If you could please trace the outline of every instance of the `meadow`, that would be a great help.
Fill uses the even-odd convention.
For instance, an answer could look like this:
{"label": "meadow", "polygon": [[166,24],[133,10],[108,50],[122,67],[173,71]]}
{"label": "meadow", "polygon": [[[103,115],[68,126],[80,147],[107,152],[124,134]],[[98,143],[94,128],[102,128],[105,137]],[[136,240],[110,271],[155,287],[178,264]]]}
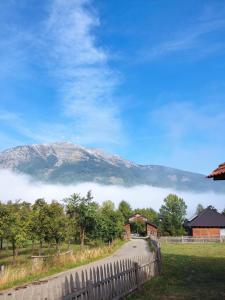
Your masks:
{"label": "meadow", "polygon": [[160,277],[154,278],[143,286],[140,291],[126,298],[126,299],[145,300],[164,300],[168,299],[179,300],[193,299],[200,300],[225,300],[225,243],[209,243],[207,244],[162,244],[162,256],[163,260],[162,267],[162,273]]}

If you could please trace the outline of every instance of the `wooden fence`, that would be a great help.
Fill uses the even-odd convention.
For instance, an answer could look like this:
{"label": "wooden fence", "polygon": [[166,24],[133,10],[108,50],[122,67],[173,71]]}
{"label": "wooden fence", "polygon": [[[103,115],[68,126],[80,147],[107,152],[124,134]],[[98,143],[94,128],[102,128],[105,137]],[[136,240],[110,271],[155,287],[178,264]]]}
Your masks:
{"label": "wooden fence", "polygon": [[177,236],[179,237],[167,236],[169,237],[165,236],[167,237],[161,237],[159,238],[159,242],[174,243],[201,243],[218,242],[225,242],[225,237],[215,237],[203,236],[199,237],[189,236]]}
{"label": "wooden fence", "polygon": [[136,257],[128,259],[120,260],[84,270],[79,273],[71,271],[69,275],[61,276],[42,281],[35,282],[29,285],[16,288],[12,290],[0,293],[0,300],[81,300],[117,300],[139,288],[144,283],[154,276],[159,275],[161,268],[161,256],[160,249],[156,241],[153,242],[157,250],[150,256],[144,257]]}
{"label": "wooden fence", "polygon": [[160,271],[160,263],[155,254],[152,258],[149,261],[149,257],[138,257],[135,261],[129,260],[123,260],[108,264],[96,269],[90,270],[89,274],[82,273],[81,278],[75,276],[75,281],[71,278],[66,278],[65,290],[63,300],[76,300],[80,299],[85,300],[114,300],[119,299],[135,290],[140,288],[140,286],[154,276],[159,275]]}

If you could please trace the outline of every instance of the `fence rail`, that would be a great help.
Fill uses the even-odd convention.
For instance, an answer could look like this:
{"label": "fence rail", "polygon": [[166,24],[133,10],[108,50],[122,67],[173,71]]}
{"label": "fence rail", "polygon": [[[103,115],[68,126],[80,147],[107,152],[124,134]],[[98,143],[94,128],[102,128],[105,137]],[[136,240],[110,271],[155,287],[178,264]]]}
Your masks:
{"label": "fence rail", "polygon": [[0,293],[0,300],[117,300],[137,289],[145,282],[154,276],[159,275],[161,268],[161,253],[157,241],[152,241],[155,249],[151,256],[136,257],[120,260],[84,270],[79,273],[71,271],[64,276],[60,276],[46,280],[35,282],[31,284],[22,286]]}
{"label": "fence rail", "polygon": [[223,237],[218,237],[200,236],[201,237],[193,236],[179,236],[175,237],[169,236],[165,236],[167,237],[161,237],[159,238],[159,242],[174,243],[200,243],[217,242],[225,242],[225,236]]}

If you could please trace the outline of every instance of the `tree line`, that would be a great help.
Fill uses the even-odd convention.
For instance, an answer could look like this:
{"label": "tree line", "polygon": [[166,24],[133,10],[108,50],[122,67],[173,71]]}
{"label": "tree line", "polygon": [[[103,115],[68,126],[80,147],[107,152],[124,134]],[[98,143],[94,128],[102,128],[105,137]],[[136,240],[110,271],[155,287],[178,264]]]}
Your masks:
{"label": "tree line", "polygon": [[[124,234],[124,224],[132,214],[139,213],[143,215],[151,222],[157,225],[160,235],[180,235],[185,233],[183,225],[185,219],[187,207],[184,200],[175,195],[170,194],[164,200],[163,204],[158,212],[151,208],[146,208],[132,209],[129,203],[125,201],[121,201],[117,209],[112,201],[105,201],[100,205],[94,201],[90,190],[84,197],[75,193],[61,202],[53,201],[49,204],[42,198],[37,200],[32,204],[28,202],[19,200],[14,202],[10,201],[6,203],[0,202],[0,250],[6,240],[11,246],[14,258],[18,255],[19,249],[30,242],[33,250],[38,243],[39,255],[42,254],[44,242],[54,246],[58,252],[61,244],[65,243],[69,244],[74,243],[79,243],[82,247],[85,242],[98,241],[109,243],[118,238],[122,238]],[[140,224],[136,224],[135,230],[140,230]],[[198,212],[203,208],[200,204],[197,208]]]}
{"label": "tree line", "polygon": [[13,202],[9,201],[6,203],[0,203],[0,249],[3,249],[3,243],[6,242],[10,244],[13,252],[13,257],[17,256],[20,248],[25,246],[30,242],[32,245],[32,250],[37,243],[39,251],[39,255],[42,255],[44,242],[54,246],[58,252],[61,244],[80,243],[82,247],[86,241],[95,241],[100,240],[104,242],[110,242],[117,238],[122,238],[123,232],[124,218],[122,214],[114,205],[112,201],[106,201],[101,205],[97,204],[94,200],[90,191],[84,196],[75,193],[68,198],[64,199],[62,204],[56,201],[48,203],[43,199],[38,199],[32,204],[21,200]]}

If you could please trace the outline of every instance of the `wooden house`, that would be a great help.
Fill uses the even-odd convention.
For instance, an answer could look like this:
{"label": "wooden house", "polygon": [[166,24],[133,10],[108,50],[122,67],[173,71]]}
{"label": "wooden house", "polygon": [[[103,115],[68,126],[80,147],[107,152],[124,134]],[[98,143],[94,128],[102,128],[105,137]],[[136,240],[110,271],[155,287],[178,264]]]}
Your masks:
{"label": "wooden house", "polygon": [[218,213],[216,209],[215,209],[211,206],[209,206],[201,212],[201,213],[185,223],[185,227],[188,231],[190,235],[195,236],[201,237],[205,236],[210,237],[225,237],[225,215]]}

